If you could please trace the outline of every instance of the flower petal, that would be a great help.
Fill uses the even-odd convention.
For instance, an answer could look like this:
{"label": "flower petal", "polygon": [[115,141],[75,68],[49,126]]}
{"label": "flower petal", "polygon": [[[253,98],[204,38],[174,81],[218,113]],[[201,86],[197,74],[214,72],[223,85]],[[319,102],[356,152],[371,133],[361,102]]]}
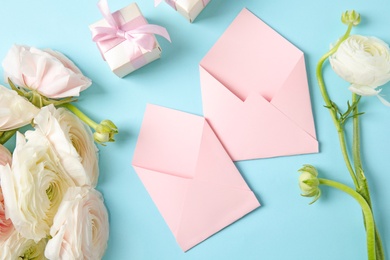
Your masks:
{"label": "flower petal", "polygon": [[363,96],[372,96],[379,95],[377,94],[381,91],[376,90],[373,88],[368,86],[364,86],[355,84],[351,84],[353,85],[350,85],[349,90],[356,94]]}

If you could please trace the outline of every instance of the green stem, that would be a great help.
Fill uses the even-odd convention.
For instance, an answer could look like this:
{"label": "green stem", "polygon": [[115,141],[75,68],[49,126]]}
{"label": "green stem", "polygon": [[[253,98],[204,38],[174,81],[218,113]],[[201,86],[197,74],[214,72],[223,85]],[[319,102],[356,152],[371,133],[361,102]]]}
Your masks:
{"label": "green stem", "polygon": [[[365,177],[362,165],[360,154],[361,149],[360,146],[360,134],[359,117],[358,115],[359,111],[358,104],[354,107],[353,112],[353,138],[352,151],[355,170],[358,183],[357,191],[362,195],[370,206],[371,206],[371,201],[368,188],[367,181]],[[352,95],[352,101],[355,102],[358,100],[358,95],[354,93]]]}
{"label": "green stem", "polygon": [[19,129],[16,129],[7,131],[1,133],[0,138],[0,144],[5,144],[18,130]]}
{"label": "green stem", "polygon": [[331,107],[332,103],[327,92],[322,74],[322,70],[323,64],[331,55],[335,53],[342,42],[349,37],[351,31],[353,26],[353,24],[349,24],[348,28],[345,34],[342,36],[334,47],[321,57],[317,65],[316,72],[316,74],[321,93],[326,104],[326,106]]}
{"label": "green stem", "polygon": [[367,244],[368,260],[376,260],[375,239],[375,225],[373,215],[370,207],[365,199],[361,195],[351,188],[341,183],[330,180],[320,178],[319,180],[320,184],[329,186],[340,190],[348,194],[356,200],[360,205],[362,209],[366,226]]}
{"label": "green stem", "polygon": [[61,105],[66,108],[72,112],[88,125],[93,129],[96,130],[96,128],[99,124],[95,122],[92,120],[75,106],[69,103]]}
{"label": "green stem", "polygon": [[358,182],[354,171],[351,163],[349,157],[346,145],[345,136],[342,125],[338,119],[337,111],[334,109],[330,109],[334,106],[332,102],[327,91],[322,73],[323,64],[331,55],[335,53],[342,42],[349,37],[353,24],[349,24],[348,28],[345,34],[342,36],[334,47],[320,58],[316,68],[316,75],[318,83],[321,93],[326,105],[329,109],[333,122],[337,130],[341,148],[344,160],[346,164],[347,168],[356,187],[358,187]]}
{"label": "green stem", "polygon": [[[367,204],[371,207],[371,201],[369,189],[366,177],[363,170],[362,163],[360,155],[361,148],[360,147],[360,132],[359,115],[358,117],[359,112],[358,105],[356,105],[353,110],[353,155],[354,165],[356,172],[357,179],[360,187],[357,187],[357,192],[366,200]],[[384,251],[381,240],[378,230],[375,225],[376,252],[377,259],[385,259]],[[357,94],[353,93],[352,96],[352,102],[356,102],[359,98]]]}
{"label": "green stem", "polygon": [[355,187],[358,187],[359,184],[355,175],[355,173],[349,158],[348,152],[346,144],[345,135],[344,131],[341,126],[337,129],[341,149],[344,160],[346,164],[348,170],[354,183]]}

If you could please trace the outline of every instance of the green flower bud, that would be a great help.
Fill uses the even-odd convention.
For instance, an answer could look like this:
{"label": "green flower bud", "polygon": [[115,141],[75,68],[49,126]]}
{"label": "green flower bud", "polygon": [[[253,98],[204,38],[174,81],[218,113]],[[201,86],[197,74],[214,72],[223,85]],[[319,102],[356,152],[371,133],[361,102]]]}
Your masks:
{"label": "green flower bud", "polygon": [[318,173],[315,167],[311,165],[304,165],[301,169],[297,170],[302,173],[299,177],[299,185],[302,192],[301,196],[310,197],[314,197],[314,200],[309,204],[311,204],[318,200],[321,194],[321,190],[319,188],[319,184]]}
{"label": "green flower bud", "polygon": [[361,20],[360,14],[354,10],[349,10],[351,11],[347,11],[342,14],[341,20],[344,24],[348,25],[353,24],[355,26],[359,24]]}
{"label": "green flower bud", "polygon": [[103,120],[95,129],[95,133],[93,134],[94,138],[95,141],[100,144],[105,145],[106,142],[114,142],[114,135],[118,133],[118,129],[117,127],[112,121],[108,120]]}

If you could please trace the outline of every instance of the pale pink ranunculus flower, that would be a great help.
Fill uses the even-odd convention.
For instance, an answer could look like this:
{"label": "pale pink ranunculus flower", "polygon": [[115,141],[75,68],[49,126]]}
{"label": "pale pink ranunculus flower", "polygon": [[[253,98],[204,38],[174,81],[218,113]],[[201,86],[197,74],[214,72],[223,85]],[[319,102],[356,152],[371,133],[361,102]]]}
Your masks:
{"label": "pale pink ranunculus flower", "polygon": [[[5,207],[5,205],[2,191],[1,186],[1,174],[0,177],[0,244],[2,244],[12,233],[14,229],[13,225],[11,220],[6,218]],[[11,154],[7,148],[0,144],[0,165],[12,164],[11,163]]]}
{"label": "pale pink ranunculus flower", "polygon": [[0,131],[7,131],[19,128],[30,123],[35,115],[39,112],[39,109],[23,97],[19,96],[16,91],[12,90],[0,85]]}
{"label": "pale pink ranunculus flower", "polygon": [[14,228],[13,224],[11,220],[6,218],[5,207],[4,199],[1,187],[0,188],[0,244],[1,244],[7,240],[14,230]]}
{"label": "pale pink ranunculus flower", "polygon": [[61,53],[48,49],[43,50],[33,47],[18,45],[13,45],[2,62],[6,82],[8,78],[18,86],[33,90],[46,97],[55,99],[68,97],[79,96],[79,93],[87,88],[91,85],[91,80],[82,74],[78,67],[70,60]]}
{"label": "pale pink ranunculus flower", "polygon": [[103,202],[102,196],[97,190],[84,187],[73,187],[69,188],[62,201],[57,213],[54,218],[53,224],[50,230],[50,235],[52,236],[47,245],[45,251],[45,255],[48,259],[97,260],[102,258],[106,249],[109,235],[109,226],[107,210]]}
{"label": "pale pink ranunculus flower", "polygon": [[12,157],[10,152],[7,148],[0,144],[0,165],[12,164],[11,163]]}

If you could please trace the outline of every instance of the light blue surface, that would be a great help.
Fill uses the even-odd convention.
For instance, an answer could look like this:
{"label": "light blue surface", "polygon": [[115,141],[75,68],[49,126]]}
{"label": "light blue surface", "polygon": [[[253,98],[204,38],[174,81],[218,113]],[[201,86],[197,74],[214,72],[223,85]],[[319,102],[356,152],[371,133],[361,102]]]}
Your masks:
{"label": "light blue surface", "polygon": [[[298,170],[305,162],[317,166],[322,176],[352,185],[349,175],[346,171],[338,145],[337,136],[328,112],[323,106],[323,102],[315,80],[315,66],[318,59],[346,29],[340,22],[340,12],[354,8],[362,14],[362,24],[354,29],[355,33],[378,36],[390,44],[390,2],[386,0],[361,1],[311,0],[292,1],[288,0],[260,1],[240,0],[213,0],[192,25],[164,3],[155,9],[152,0],[138,0],[139,7],[150,22],[164,26],[169,30],[173,43],[158,38],[163,50],[162,58],[122,79],[116,77],[102,59],[91,37],[88,25],[102,18],[94,1],[54,1],[46,0],[34,1],[8,0],[2,2],[0,8],[0,59],[2,60],[13,43],[56,49],[70,57],[93,82],[92,87],[82,93],[78,106],[96,120],[108,118],[114,121],[121,130],[116,142],[100,149],[100,176],[98,188],[103,194],[110,216],[110,240],[104,259],[160,260],[185,259],[289,259],[295,260],[366,259],[365,233],[360,208],[354,200],[338,191],[327,188],[323,188],[323,195],[317,203],[309,206],[310,199],[302,198],[297,184]],[[244,6],[246,7],[302,50],[305,54],[314,116],[321,153],[315,154],[239,162],[237,166],[248,184],[262,203],[261,207],[187,252],[182,252],[154,204],[131,166],[134,149],[141,124],[146,103],[152,103],[196,114],[203,115],[199,82],[198,63]],[[363,118],[362,134],[363,160],[371,190],[377,223],[381,233],[387,255],[390,255],[390,132],[390,108],[385,107],[373,96],[362,101],[361,109],[366,112]],[[350,96],[346,83],[336,77],[328,66],[326,73],[332,96],[343,105]],[[109,4],[112,11],[128,5],[131,1],[111,0]],[[390,89],[382,91],[390,96]]]}

